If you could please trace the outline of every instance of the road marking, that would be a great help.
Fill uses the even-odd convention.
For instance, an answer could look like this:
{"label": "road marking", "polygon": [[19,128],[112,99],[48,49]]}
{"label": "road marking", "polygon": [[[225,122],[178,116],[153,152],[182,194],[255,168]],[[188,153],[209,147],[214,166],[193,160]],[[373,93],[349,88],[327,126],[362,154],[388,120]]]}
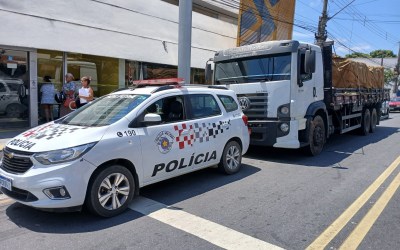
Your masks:
{"label": "road marking", "polygon": [[225,249],[282,249],[282,248],[239,232],[218,224],[188,213],[172,206],[167,206],[163,204],[144,197],[136,197],[129,207],[134,210],[150,217],[171,226],[196,236]]}
{"label": "road marking", "polygon": [[308,250],[315,249],[324,249],[329,243],[344,227],[350,220],[363,206],[371,197],[382,184],[390,175],[397,167],[400,163],[400,155],[369,187],[365,190],[363,194],[355,200],[331,225],[326,228],[324,232],[311,243],[307,248]]}
{"label": "road marking", "polygon": [[356,249],[362,241],[384,209],[397,190],[400,185],[400,172],[396,177],[391,183],[373,206],[344,242],[340,248],[341,249]]}

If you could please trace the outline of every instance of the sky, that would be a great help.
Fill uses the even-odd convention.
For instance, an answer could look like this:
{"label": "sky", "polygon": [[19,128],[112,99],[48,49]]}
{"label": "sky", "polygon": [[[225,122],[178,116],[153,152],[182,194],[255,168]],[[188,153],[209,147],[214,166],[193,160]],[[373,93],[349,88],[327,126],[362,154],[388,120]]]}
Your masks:
{"label": "sky", "polygon": [[[355,52],[359,52],[368,54],[372,51],[380,49],[390,50],[397,55],[399,51],[400,33],[400,0],[328,0],[328,17],[333,17],[327,22],[328,40],[335,40],[335,53],[341,56]],[[314,33],[318,26],[319,16],[321,16],[323,5],[323,0],[296,0],[296,5],[294,21],[295,25],[293,31],[293,39],[301,41],[313,43],[315,39]]]}

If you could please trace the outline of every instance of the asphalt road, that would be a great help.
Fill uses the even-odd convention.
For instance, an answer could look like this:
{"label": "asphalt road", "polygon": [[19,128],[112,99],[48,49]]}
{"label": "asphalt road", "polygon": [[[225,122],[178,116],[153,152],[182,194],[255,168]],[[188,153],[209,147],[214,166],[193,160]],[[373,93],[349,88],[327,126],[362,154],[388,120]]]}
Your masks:
{"label": "asphalt road", "polygon": [[[367,136],[352,134],[336,135],[330,138],[323,153],[316,157],[305,157],[301,151],[253,147],[243,159],[244,165],[240,173],[230,176],[223,175],[214,169],[207,169],[152,185],[141,190],[141,197],[133,203],[129,211],[117,217],[106,219],[99,218],[85,212],[77,213],[49,213],[40,211],[15,203],[0,195],[0,240],[2,249],[188,249],[215,249],[226,248],[249,249],[262,248],[271,249],[275,246],[287,249],[304,249],[308,247],[318,249],[356,248],[363,249],[398,249],[400,245],[400,209],[400,192],[396,189],[400,184],[400,158],[400,129],[400,113],[391,113],[390,119],[382,121],[376,132]],[[149,206],[137,201],[151,202],[156,209],[146,210]]]}

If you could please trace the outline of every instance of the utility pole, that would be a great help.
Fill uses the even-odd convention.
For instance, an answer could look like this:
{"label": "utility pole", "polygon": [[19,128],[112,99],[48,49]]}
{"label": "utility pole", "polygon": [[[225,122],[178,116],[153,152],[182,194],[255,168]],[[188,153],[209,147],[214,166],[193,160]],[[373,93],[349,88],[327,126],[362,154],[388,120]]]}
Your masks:
{"label": "utility pole", "polygon": [[346,8],[356,0],[353,0],[347,4],[347,5],[342,8],[336,13],[330,17],[328,17],[327,12],[327,10],[328,0],[324,0],[323,9],[322,14],[319,19],[318,29],[318,33],[315,34],[315,39],[316,37],[315,43],[320,46],[322,46],[326,40],[327,38],[327,34],[326,27],[327,21],[328,21],[333,18]]}
{"label": "utility pole", "polygon": [[192,20],[192,0],[179,0],[179,23],[178,46],[178,77],[185,79],[185,84],[189,84],[191,80],[190,78],[191,54],[191,42]]}
{"label": "utility pole", "polygon": [[328,0],[324,0],[323,9],[322,14],[319,19],[318,29],[318,33],[315,34],[315,39],[316,39],[315,43],[320,46],[322,46],[325,41],[326,41],[327,37],[326,25],[328,20],[327,9]]}
{"label": "utility pole", "polygon": [[397,63],[395,67],[396,71],[396,75],[394,87],[393,92],[393,94],[394,92],[397,97],[398,93],[398,86],[400,71],[400,41],[399,43],[399,49],[398,54]]}

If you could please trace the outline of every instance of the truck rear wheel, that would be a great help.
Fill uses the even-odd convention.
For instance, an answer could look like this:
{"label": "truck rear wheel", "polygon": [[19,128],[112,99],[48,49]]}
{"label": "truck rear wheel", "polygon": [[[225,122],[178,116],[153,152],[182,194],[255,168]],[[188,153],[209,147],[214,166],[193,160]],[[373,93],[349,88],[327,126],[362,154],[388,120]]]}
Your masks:
{"label": "truck rear wheel", "polygon": [[361,132],[361,135],[365,135],[364,136],[369,134],[371,123],[371,118],[369,109],[365,109],[362,116],[360,132]]}
{"label": "truck rear wheel", "polygon": [[374,133],[375,132],[378,120],[377,112],[375,108],[373,108],[371,114],[371,120],[370,129],[370,133]]}
{"label": "truck rear wheel", "polygon": [[324,121],[321,116],[317,115],[313,119],[310,123],[309,134],[309,146],[307,146],[306,150],[307,154],[312,155],[310,156],[315,156],[321,153],[322,150],[326,141],[325,126]]}

